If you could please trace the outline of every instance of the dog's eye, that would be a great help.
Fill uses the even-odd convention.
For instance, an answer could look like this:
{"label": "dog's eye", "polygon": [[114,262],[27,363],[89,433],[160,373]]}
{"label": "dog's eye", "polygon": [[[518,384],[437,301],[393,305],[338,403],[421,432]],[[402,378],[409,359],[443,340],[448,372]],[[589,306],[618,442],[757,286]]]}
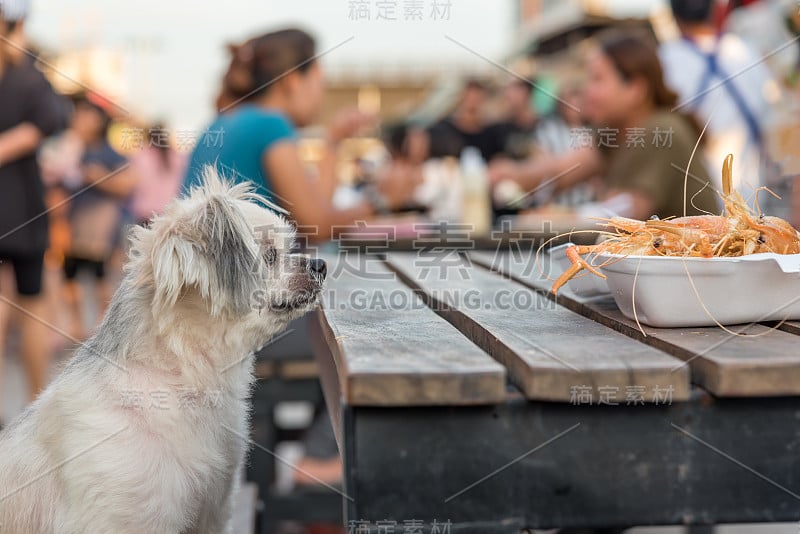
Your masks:
{"label": "dog's eye", "polygon": [[273,245],[266,248],[264,254],[264,258],[267,264],[270,265],[274,264],[277,259],[278,254],[276,249]]}

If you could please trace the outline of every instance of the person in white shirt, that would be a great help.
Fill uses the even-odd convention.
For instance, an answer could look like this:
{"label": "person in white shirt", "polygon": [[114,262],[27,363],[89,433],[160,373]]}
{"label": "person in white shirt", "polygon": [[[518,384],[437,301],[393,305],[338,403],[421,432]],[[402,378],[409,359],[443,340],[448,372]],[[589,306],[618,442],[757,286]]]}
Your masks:
{"label": "person in white shirt", "polygon": [[[767,66],[760,61],[761,57],[744,41],[734,34],[720,32],[711,22],[713,0],[671,0],[672,11],[681,32],[681,38],[661,44],[659,53],[668,85],[679,94],[678,111],[695,113],[702,123],[708,122],[705,150],[706,162],[716,186],[719,190],[720,174],[717,170],[728,153],[735,154],[734,185],[745,194],[764,184],[763,166],[765,133],[771,107],[769,96],[778,87]],[[676,162],[677,166],[688,162]]]}

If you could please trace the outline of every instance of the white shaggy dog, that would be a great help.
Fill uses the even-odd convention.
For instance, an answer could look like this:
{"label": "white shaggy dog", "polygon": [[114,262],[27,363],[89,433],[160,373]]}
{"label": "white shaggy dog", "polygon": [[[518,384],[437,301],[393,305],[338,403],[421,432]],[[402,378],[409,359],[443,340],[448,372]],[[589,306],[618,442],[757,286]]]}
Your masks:
{"label": "white shaggy dog", "polygon": [[147,228],[136,228],[124,280],[96,334],[81,347],[60,375],[18,419],[0,434],[0,532],[14,534],[220,533],[229,531],[232,492],[247,449],[249,399],[254,353],[290,322],[315,306],[325,274],[325,262],[289,253],[293,231],[284,219],[252,202],[255,198],[244,185],[229,186],[207,169],[205,185],[173,204]]}

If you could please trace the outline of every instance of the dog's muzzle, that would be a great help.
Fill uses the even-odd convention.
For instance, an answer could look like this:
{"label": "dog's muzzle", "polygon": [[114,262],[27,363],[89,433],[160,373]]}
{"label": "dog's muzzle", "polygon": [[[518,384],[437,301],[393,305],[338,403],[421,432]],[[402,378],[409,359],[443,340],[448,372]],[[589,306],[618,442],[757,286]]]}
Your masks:
{"label": "dog's muzzle", "polygon": [[318,298],[327,274],[327,264],[323,259],[316,258],[304,260],[308,286],[305,289],[293,294],[288,298],[277,301],[273,301],[270,306],[274,311],[283,312],[287,312],[308,306]]}

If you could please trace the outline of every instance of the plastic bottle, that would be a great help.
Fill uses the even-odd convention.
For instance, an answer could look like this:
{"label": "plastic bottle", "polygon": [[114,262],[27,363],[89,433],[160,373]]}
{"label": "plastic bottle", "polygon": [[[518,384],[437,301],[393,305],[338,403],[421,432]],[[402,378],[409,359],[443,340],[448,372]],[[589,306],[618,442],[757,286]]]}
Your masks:
{"label": "plastic bottle", "polygon": [[446,157],[440,160],[430,161],[425,168],[426,178],[433,184],[435,191],[434,197],[430,202],[430,217],[435,222],[450,222],[455,223],[461,221],[462,198],[462,186],[458,159],[452,157]]}
{"label": "plastic bottle", "polygon": [[491,200],[489,190],[487,167],[478,148],[468,146],[463,149],[460,156],[460,164],[462,188],[462,200],[461,223],[473,225],[473,234],[477,236],[488,236],[491,230]]}

